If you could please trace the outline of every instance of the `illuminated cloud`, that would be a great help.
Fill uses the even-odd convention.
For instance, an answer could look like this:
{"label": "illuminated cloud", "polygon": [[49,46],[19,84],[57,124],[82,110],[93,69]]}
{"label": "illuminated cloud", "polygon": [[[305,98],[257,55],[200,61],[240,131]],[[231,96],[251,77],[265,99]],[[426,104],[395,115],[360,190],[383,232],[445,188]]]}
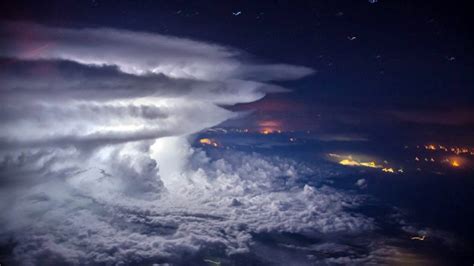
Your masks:
{"label": "illuminated cloud", "polygon": [[[0,30],[2,55],[0,77],[1,166],[0,171],[1,245],[12,239],[15,244],[13,256],[24,265],[52,264],[138,264],[176,262],[205,248],[216,248],[228,255],[252,252],[255,234],[282,232],[313,236],[363,235],[376,227],[373,220],[356,212],[363,198],[325,186],[314,177],[315,169],[292,160],[252,153],[243,153],[222,149],[211,139],[201,141],[204,145],[211,144],[218,158],[211,158],[200,149],[191,147],[188,141],[192,134],[216,125],[237,115],[221,106],[258,100],[267,93],[285,90],[266,81],[300,78],[311,73],[310,69],[296,66],[255,64],[241,59],[240,51],[217,45],[160,35],[108,29],[62,29],[29,24],[9,24]],[[340,254],[332,254],[328,261],[344,261]],[[276,129],[281,125],[270,122],[262,125]],[[364,257],[361,261],[375,261]]]}
{"label": "illuminated cloud", "polygon": [[1,209],[5,211],[0,219],[2,235],[7,235],[15,241],[14,257],[25,264],[38,264],[43,260],[79,264],[104,263],[137,263],[152,259],[169,259],[187,252],[195,252],[204,245],[220,244],[228,254],[248,251],[253,233],[271,230],[297,232],[312,230],[319,232],[362,231],[373,227],[368,219],[346,212],[346,207],[354,205],[352,198],[326,187],[316,188],[301,179],[310,170],[293,162],[276,158],[265,159],[258,155],[229,154],[225,159],[211,161],[205,154],[190,147],[187,139],[190,135],[234,117],[234,113],[220,106],[258,100],[267,93],[285,90],[262,81],[293,79],[310,74],[312,70],[303,67],[284,65],[263,65],[242,61],[237,50],[207,43],[153,34],[107,29],[74,29],[54,28],[24,23],[7,23],[2,29],[0,85],[2,130],[0,134],[1,155]]}
{"label": "illuminated cloud", "polygon": [[54,28],[28,23],[6,23],[0,30],[4,40],[0,46],[0,54],[8,59],[1,59],[2,71],[0,75],[3,129],[0,138],[2,145],[36,145],[46,143],[77,143],[86,142],[96,145],[150,139],[173,135],[187,135],[220,123],[236,115],[218,106],[222,104],[233,104],[258,100],[268,92],[284,91],[281,87],[252,80],[256,76],[260,80],[294,79],[310,74],[312,70],[304,67],[285,65],[259,65],[239,60],[240,51],[230,48],[181,38],[111,29],[76,29]]}
{"label": "illuminated cloud", "polygon": [[7,37],[9,41],[2,42],[1,49],[3,56],[14,56],[23,59],[58,59],[75,61],[84,64],[92,64],[100,66],[107,64],[118,66],[121,71],[133,74],[160,73],[173,78],[186,78],[202,80],[224,80],[237,79],[260,80],[278,80],[297,79],[312,73],[311,69],[304,67],[281,64],[265,65],[244,62],[238,58],[240,51],[230,48],[213,44],[169,36],[104,28],[93,29],[89,28],[76,29],[54,28],[28,23],[7,23],[2,28],[0,34]]}
{"label": "illuminated cloud", "polygon": [[[162,35],[101,28],[97,29],[78,29],[56,28],[28,23],[4,23],[0,30],[3,41],[0,45],[1,60],[0,85],[0,120],[2,127],[0,134],[0,145],[4,148],[1,155],[6,171],[21,171],[22,167],[33,167],[29,160],[37,161],[39,169],[46,171],[82,171],[93,168],[114,175],[126,176],[129,171],[138,177],[146,172],[161,182],[167,167],[157,160],[178,159],[179,163],[170,163],[166,165],[185,165],[187,154],[173,156],[172,151],[179,151],[187,148],[187,136],[218,124],[237,115],[221,106],[258,100],[270,92],[285,91],[280,87],[250,79],[258,75],[259,80],[290,79],[297,78],[310,74],[312,70],[304,67],[285,65],[264,65],[241,61],[239,50],[213,44]],[[168,150],[158,151],[164,145]],[[176,175],[182,169],[175,167]],[[181,141],[169,141],[177,137]]]}

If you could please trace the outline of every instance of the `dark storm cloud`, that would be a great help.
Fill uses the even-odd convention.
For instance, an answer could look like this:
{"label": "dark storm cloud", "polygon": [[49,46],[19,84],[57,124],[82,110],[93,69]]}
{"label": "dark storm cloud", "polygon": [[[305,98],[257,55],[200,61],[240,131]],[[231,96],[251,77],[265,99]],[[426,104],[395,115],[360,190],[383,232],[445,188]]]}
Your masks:
{"label": "dark storm cloud", "polygon": [[85,65],[71,61],[57,60],[21,60],[9,58],[2,58],[0,62],[1,71],[0,76],[2,83],[0,90],[3,99],[14,100],[17,96],[19,101],[23,97],[38,100],[46,99],[51,100],[65,100],[69,99],[84,100],[96,100],[96,101],[138,97],[154,96],[175,97],[186,96],[206,99],[212,97],[212,101],[225,103],[229,101],[223,97],[229,94],[270,92],[284,90],[278,86],[243,80],[215,81],[205,81],[181,78],[171,78],[161,74],[150,73],[143,75],[138,75],[121,72],[116,65]]}

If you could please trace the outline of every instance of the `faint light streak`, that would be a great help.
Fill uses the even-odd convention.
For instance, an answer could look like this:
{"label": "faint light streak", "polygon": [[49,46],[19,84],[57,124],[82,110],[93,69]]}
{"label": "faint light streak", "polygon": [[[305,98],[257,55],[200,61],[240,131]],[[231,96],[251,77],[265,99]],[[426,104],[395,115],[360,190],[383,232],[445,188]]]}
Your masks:
{"label": "faint light streak", "polygon": [[53,44],[51,43],[47,43],[39,47],[26,51],[23,55],[25,57],[35,57],[39,55],[42,51],[48,48]]}
{"label": "faint light streak", "polygon": [[424,241],[426,237],[426,235],[422,235],[424,236],[419,237],[421,236],[417,236],[411,237],[411,240],[415,240]]}
{"label": "faint light streak", "polygon": [[206,130],[207,132],[211,132],[218,133],[227,134],[228,132],[228,130],[223,128],[211,128]]}
{"label": "faint light streak", "polygon": [[[54,44],[50,43],[47,43],[45,44],[40,46],[33,49],[27,50],[21,55],[19,56],[22,57],[28,58],[31,57],[38,57],[42,51],[47,49],[48,48]],[[7,60],[3,65],[8,65],[18,60],[18,59]]]}
{"label": "faint light streak", "polygon": [[204,259],[204,262],[206,262],[213,265],[221,265],[221,262],[217,261],[215,261],[208,259]]}

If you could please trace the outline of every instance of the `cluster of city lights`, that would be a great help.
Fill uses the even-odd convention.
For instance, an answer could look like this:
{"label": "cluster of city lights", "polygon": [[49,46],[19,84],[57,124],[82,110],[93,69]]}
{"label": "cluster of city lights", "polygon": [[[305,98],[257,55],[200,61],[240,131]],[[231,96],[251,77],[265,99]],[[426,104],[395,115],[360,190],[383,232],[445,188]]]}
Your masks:
{"label": "cluster of city lights", "polygon": [[[414,168],[418,171],[425,169],[433,169],[436,165],[453,168],[469,169],[470,161],[469,157],[474,155],[474,148],[459,146],[450,146],[435,144],[420,145],[412,146],[417,153],[409,155],[407,162],[413,160],[416,165]],[[385,160],[373,158],[368,159],[363,156],[328,154],[337,163],[344,166],[374,168],[386,173],[394,174],[396,173],[400,174],[404,173],[405,166],[401,165],[395,167]],[[253,134],[270,135],[288,133],[281,130],[281,123],[275,121],[265,121],[259,123],[259,127],[255,129],[241,128],[217,128],[209,129],[208,132],[223,134],[231,133],[248,134]],[[204,146],[222,147],[215,139],[209,138],[200,138],[199,143]],[[288,136],[288,142],[293,143],[301,143],[302,139],[298,139],[293,136]],[[405,146],[406,151],[411,147]]]}
{"label": "cluster of city lights", "polygon": [[[423,149],[431,151],[441,151],[453,153],[457,155],[473,155],[474,157],[474,148],[470,147],[464,147],[452,146],[450,147],[442,145],[433,144],[430,144],[426,145],[422,145],[424,146],[417,145],[416,148],[419,149]],[[404,147],[408,148],[408,145]]]}
{"label": "cluster of city lights", "polygon": [[359,159],[354,158],[352,155],[347,155],[347,156],[331,153],[330,152],[329,157],[335,158],[340,165],[356,167],[363,167],[379,169],[383,172],[388,173],[402,173],[404,172],[402,168],[396,169],[392,167],[387,166],[387,162],[385,160],[384,165],[378,163],[374,161],[366,161]]}
{"label": "cluster of city lights", "polygon": [[[426,145],[417,145],[416,148],[418,150],[424,150],[430,153],[436,154],[438,155],[442,154],[441,159],[435,159],[436,156],[415,156],[414,160],[418,163],[425,162],[430,163],[434,163],[438,162],[449,165],[454,168],[458,168],[463,166],[467,164],[468,160],[467,161],[466,156],[474,156],[474,148],[470,147],[448,146],[436,144],[428,144]],[[406,150],[409,147],[405,146]]]}
{"label": "cluster of city lights", "polygon": [[[461,165],[461,161],[463,161],[463,159],[459,157],[455,156],[450,156],[452,157],[447,157],[441,160],[438,160],[442,163],[448,164],[452,166],[453,167],[460,167]],[[417,156],[415,158],[416,163],[417,162],[426,162],[435,163],[436,161],[435,159],[431,157],[432,158],[424,157],[426,158],[421,158]]]}

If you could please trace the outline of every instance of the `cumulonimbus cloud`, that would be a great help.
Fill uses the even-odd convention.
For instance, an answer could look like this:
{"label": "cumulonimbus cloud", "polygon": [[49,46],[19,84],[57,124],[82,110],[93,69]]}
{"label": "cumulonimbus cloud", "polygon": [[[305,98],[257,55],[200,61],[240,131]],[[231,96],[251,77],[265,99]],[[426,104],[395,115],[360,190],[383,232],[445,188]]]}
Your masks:
{"label": "cumulonimbus cloud", "polygon": [[310,74],[312,70],[304,67],[285,65],[261,65],[242,61],[238,50],[214,44],[155,34],[103,28],[91,29],[54,28],[30,23],[4,23],[0,29],[0,35],[4,41],[0,44],[0,66],[2,70],[0,74],[0,120],[2,127],[0,134],[0,143],[4,172],[10,175],[2,179],[25,179],[22,168],[36,169],[38,176],[49,171],[80,171],[91,168],[96,168],[128,179],[132,176],[154,179],[159,188],[165,172],[171,174],[169,166],[155,160],[159,157],[164,160],[171,158],[185,162],[186,156],[173,156],[173,152],[179,151],[186,141],[170,142],[178,146],[167,146],[164,157],[157,151],[152,152],[154,142],[164,137],[186,137],[203,129],[216,125],[237,115],[221,106],[258,100],[269,92],[278,92],[286,89],[261,81],[298,78]]}
{"label": "cumulonimbus cloud", "polygon": [[155,73],[161,73],[174,78],[189,78],[203,80],[254,79],[261,80],[283,80],[300,78],[314,72],[309,68],[283,64],[264,65],[242,61],[239,57],[242,51],[219,45],[162,35],[104,28],[93,29],[89,28],[78,29],[54,28],[28,23],[6,23],[0,32],[2,39],[7,41],[1,45],[1,54],[8,56],[12,55],[24,59],[59,59],[75,61],[80,63],[100,65],[107,64],[117,65],[123,72],[136,74]]}
{"label": "cumulonimbus cloud", "polygon": [[[270,81],[298,79],[312,73],[310,68],[281,64],[262,64],[244,60],[240,50],[214,44],[163,35],[102,28],[58,28],[29,23],[3,23],[0,28],[0,182],[0,246],[12,246],[12,264],[34,265],[43,264],[138,264],[175,262],[184,263],[188,255],[206,248],[233,254],[251,252],[254,235],[272,232],[286,232],[316,235],[359,234],[374,228],[372,219],[350,211],[359,206],[361,198],[320,184],[313,168],[288,159],[218,149],[219,158],[213,158],[188,144],[188,136],[229,119],[237,115],[221,106],[258,100],[267,93],[286,91]],[[330,245],[331,254],[324,244],[306,247],[288,244],[285,248],[308,250],[329,258],[327,262],[374,262],[369,256],[354,259],[343,254],[350,246]]]}
{"label": "cumulonimbus cloud", "polygon": [[[8,59],[0,60],[2,68],[0,91],[1,95],[3,128],[0,138],[3,145],[26,142],[30,145],[57,140],[68,142],[92,141],[98,144],[101,140],[115,142],[156,138],[165,136],[190,134],[219,123],[235,115],[217,105],[256,101],[267,92],[284,90],[277,86],[256,81],[268,80],[295,79],[312,73],[310,68],[286,65],[259,65],[239,60],[239,50],[207,43],[149,33],[140,33],[111,29],[76,29],[54,28],[28,23],[5,23],[0,31],[3,40],[0,46],[0,54]],[[151,117],[150,113],[161,114]]]}
{"label": "cumulonimbus cloud", "polygon": [[74,29],[48,27],[29,23],[6,23],[1,27],[0,62],[0,121],[1,169],[0,206],[3,211],[0,221],[2,236],[11,236],[17,245],[14,251],[17,260],[24,264],[37,264],[45,257],[52,261],[80,264],[104,263],[108,264],[135,263],[178,256],[189,251],[195,252],[204,244],[221,244],[228,253],[248,252],[253,233],[273,230],[295,232],[312,230],[325,233],[362,231],[373,227],[369,219],[346,212],[346,208],[357,205],[353,198],[326,187],[318,188],[305,183],[304,176],[312,172],[293,161],[230,152],[217,161],[190,147],[187,136],[236,116],[221,106],[258,100],[267,93],[285,90],[268,81],[301,78],[313,72],[308,68],[282,64],[264,65],[242,60],[238,50],[213,44],[161,35],[112,29]]}

